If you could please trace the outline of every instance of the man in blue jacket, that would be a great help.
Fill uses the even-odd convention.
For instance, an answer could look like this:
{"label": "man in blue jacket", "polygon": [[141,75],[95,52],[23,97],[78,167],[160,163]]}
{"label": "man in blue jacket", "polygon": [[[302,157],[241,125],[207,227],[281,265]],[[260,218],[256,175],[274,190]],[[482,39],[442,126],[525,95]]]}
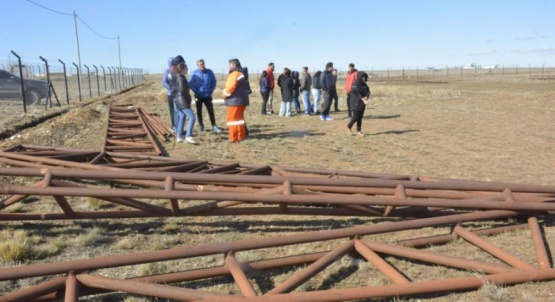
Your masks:
{"label": "man in blue jacket", "polygon": [[205,67],[205,63],[203,59],[199,59],[197,62],[198,69],[194,71],[189,81],[190,87],[194,94],[196,100],[197,116],[201,132],[204,131],[204,126],[202,116],[202,105],[205,105],[209,115],[210,121],[212,125],[212,131],[219,134],[222,130],[216,126],[214,111],[212,100],[212,94],[216,86],[216,78],[213,72]]}

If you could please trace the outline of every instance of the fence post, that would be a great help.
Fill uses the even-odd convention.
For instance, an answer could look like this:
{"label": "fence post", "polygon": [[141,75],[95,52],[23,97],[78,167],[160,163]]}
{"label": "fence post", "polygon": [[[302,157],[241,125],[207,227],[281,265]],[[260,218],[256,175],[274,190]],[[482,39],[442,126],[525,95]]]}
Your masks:
{"label": "fence post", "polygon": [[126,87],[125,80],[125,75],[123,67],[121,67],[119,68],[120,76],[120,82],[121,80],[120,86],[120,90]]}
{"label": "fence post", "polygon": [[99,80],[98,69],[93,63],[93,66],[95,69],[97,81],[97,91],[99,97],[100,95]]}
{"label": "fence post", "polygon": [[106,82],[105,68],[101,65],[99,66],[102,68],[103,72],[103,78],[105,90],[104,89],[105,93],[107,89]]}
{"label": "fence post", "polygon": [[89,67],[85,64],[82,65],[87,69],[87,74],[89,89],[90,98],[92,98],[92,91],[91,87],[90,74]]}
{"label": "fence post", "polygon": [[125,69],[126,68],[122,67],[120,68],[121,72],[122,87],[125,88],[127,87],[126,78]]}
{"label": "fence post", "polygon": [[131,83],[134,87],[135,84],[136,78],[136,69],[131,69]]}
{"label": "fence post", "polygon": [[[121,89],[121,81],[120,68],[118,67],[114,67],[115,74],[116,80],[116,89],[122,90]],[[119,83],[119,87],[118,89],[118,85]]]}
{"label": "fence post", "polygon": [[43,56],[39,56],[39,60],[40,58],[45,64],[45,70],[47,75],[48,89],[47,96],[45,104],[45,110],[47,110],[49,101],[50,103],[50,108],[52,108],[51,91],[51,86],[49,74],[49,68],[47,60],[42,57]]}
{"label": "fence post", "polygon": [[60,59],[57,60],[63,65],[64,79],[65,83],[66,97],[67,103],[69,106],[69,99],[68,84],[67,79],[66,66],[64,62]]}
{"label": "fence post", "polygon": [[78,88],[79,94],[79,100],[81,103],[82,99],[81,87],[80,82],[81,84],[80,77],[80,73],[79,66],[73,62],[71,63],[76,67],[77,71]]}
{"label": "fence post", "polygon": [[23,101],[24,112],[25,114],[27,113],[26,106],[26,100],[24,87],[23,72],[21,63],[21,59],[19,55],[12,50],[11,53],[15,56],[16,56],[18,60],[19,72],[20,78],[21,90]]}
{"label": "fence post", "polygon": [[[113,91],[117,89],[116,79],[116,69],[113,67],[108,67],[108,68],[110,71],[110,84],[113,86],[110,88],[112,92]],[[112,77],[112,71],[114,75],[113,79]]]}

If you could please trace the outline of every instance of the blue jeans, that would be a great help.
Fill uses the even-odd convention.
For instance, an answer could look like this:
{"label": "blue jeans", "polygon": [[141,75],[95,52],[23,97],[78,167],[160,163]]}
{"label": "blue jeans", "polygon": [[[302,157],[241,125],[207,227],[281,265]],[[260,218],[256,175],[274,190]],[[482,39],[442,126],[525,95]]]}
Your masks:
{"label": "blue jeans", "polygon": [[176,134],[178,139],[183,139],[183,133],[185,121],[186,118],[189,119],[187,126],[186,137],[190,137],[192,136],[194,124],[196,120],[195,115],[192,109],[177,109],[174,105],[174,110],[177,116],[176,122],[177,124]]}
{"label": "blue jeans", "polygon": [[313,87],[312,92],[312,94],[314,99],[313,108],[313,112],[315,113],[319,111],[318,107],[321,97],[321,90],[319,89],[314,89]]}
{"label": "blue jeans", "polygon": [[309,114],[312,113],[312,106],[310,102],[310,92],[307,90],[303,90],[302,93],[302,99],[305,109],[305,114]]}
{"label": "blue jeans", "polygon": [[295,111],[299,113],[300,113],[300,104],[298,98],[298,96],[294,96],[292,102],[295,107]]}

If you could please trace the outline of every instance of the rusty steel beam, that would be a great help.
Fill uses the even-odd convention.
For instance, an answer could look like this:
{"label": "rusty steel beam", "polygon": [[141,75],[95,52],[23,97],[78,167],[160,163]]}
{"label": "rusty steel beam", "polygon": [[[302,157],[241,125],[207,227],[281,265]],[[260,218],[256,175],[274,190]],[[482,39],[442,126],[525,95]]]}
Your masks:
{"label": "rusty steel beam", "polygon": [[154,113],[150,112],[147,108],[143,107],[138,107],[138,111],[144,121],[146,126],[150,128],[152,132],[157,136],[159,140],[163,142],[168,141],[171,136],[173,136],[169,125],[158,116]]}
{"label": "rusty steel beam", "polygon": [[[453,216],[402,221],[336,230],[329,230],[269,238],[209,244],[204,246],[192,246],[174,249],[43,264],[38,264],[0,269],[0,281],[62,274],[70,272],[79,272],[146,263],[215,255],[223,255],[225,261],[221,266],[149,276],[136,277],[132,279],[124,280],[98,275],[76,274],[76,278],[86,289],[78,293],[85,295],[101,292],[119,291],[153,297],[176,299],[176,295],[182,295],[182,299],[196,299],[204,301],[300,301],[347,301],[355,298],[362,299],[390,297],[394,292],[402,296],[426,293],[438,293],[459,289],[470,289],[477,288],[486,282],[493,284],[508,284],[555,279],[555,272],[551,266],[521,270],[508,266],[494,265],[446,256],[433,252],[404,248],[393,243],[383,243],[364,238],[368,236],[406,230],[416,230],[415,235],[420,228],[458,225],[451,232],[460,233],[457,228],[461,222],[472,224],[486,220],[511,217],[517,214],[505,211],[490,211],[481,213],[463,214]],[[400,271],[395,284],[351,289],[334,289],[312,292],[292,292],[299,286],[348,253],[356,252],[365,259],[377,256],[368,256],[368,251],[375,253],[400,257],[416,262],[424,261],[439,265],[467,270],[469,276],[456,278],[445,276],[440,280],[413,280],[402,276],[407,275]],[[318,243],[323,246],[327,241],[344,239],[335,243],[336,247],[329,251],[289,256],[282,258],[267,259],[241,263],[233,255],[238,252],[258,250],[261,256],[265,254],[264,249],[310,243]],[[219,295],[215,293],[205,293],[169,284],[215,277],[219,276],[232,276],[242,292],[242,296]],[[288,276],[286,280],[264,293],[256,292],[248,280],[248,274],[267,269],[291,267],[302,263],[307,264],[305,268]],[[38,302],[59,297],[58,288],[49,285],[47,290],[38,291],[23,289],[5,295],[0,298],[12,297],[25,294],[26,297],[35,297]],[[380,271],[385,271],[383,265],[394,271],[400,269],[382,261],[368,261],[381,266]],[[476,275],[476,268],[483,272],[481,276]],[[497,233],[502,228],[496,228],[493,233]],[[393,274],[384,272],[388,277]],[[71,282],[62,280],[62,284]]]}
{"label": "rusty steel beam", "polygon": [[[2,194],[14,194],[48,196],[66,196],[109,198],[115,197],[126,198],[205,200],[253,202],[302,204],[341,205],[399,206],[434,207],[461,209],[498,210],[531,211],[555,211],[555,203],[551,203],[552,199],[548,198],[541,202],[515,202],[511,203],[485,200],[477,198],[462,200],[413,198],[408,199],[389,197],[354,195],[332,196],[325,195],[285,194],[273,194],[267,195],[243,192],[191,191],[164,191],[144,189],[77,188],[44,187],[38,188],[33,186],[11,185],[4,185],[1,190]],[[88,171],[84,173],[62,170],[48,170],[53,176],[59,178],[100,179],[106,180],[131,179],[137,179],[137,173],[127,177],[116,172]],[[39,172],[25,168],[18,169],[8,168],[0,168],[0,175],[39,176]],[[171,176],[177,181],[185,174]],[[213,183],[214,181],[207,179],[203,183]],[[214,177],[223,177],[229,175],[214,175]],[[200,186],[201,180],[196,180],[195,183]]]}
{"label": "rusty steel beam", "polygon": [[[288,179],[293,185],[325,186],[375,187],[382,188],[395,188],[399,185],[409,188],[424,190],[461,190],[495,192],[502,192],[508,188],[515,192],[555,194],[555,186],[516,184],[500,184],[483,182],[476,183],[472,186],[466,183],[453,182],[431,183],[399,181],[382,179],[324,179],[304,177],[293,177],[289,178],[279,177],[262,177],[250,175],[206,175],[195,173],[178,173],[144,172],[137,171],[130,173],[121,169],[107,168],[102,170],[110,170],[110,172],[104,172],[97,166],[92,166],[93,171],[72,171],[53,168],[48,170],[55,176],[64,177],[77,177],[91,179],[104,179],[109,180],[114,179],[145,180],[163,181],[166,177],[171,176],[177,181],[192,183],[216,183],[242,185],[247,184],[256,186],[257,184],[274,185],[281,184]],[[45,173],[40,169],[24,168],[1,168],[0,173],[7,176],[41,176]],[[72,165],[78,168],[84,165],[84,169],[89,169],[91,165],[75,163]],[[53,164],[53,160],[44,160]],[[552,196],[545,196],[547,199]]]}
{"label": "rusty steel beam", "polygon": [[[4,184],[1,193],[13,195],[0,201],[0,210],[22,200],[27,196],[54,196],[62,209],[67,214],[62,216],[41,214],[42,218],[54,219],[59,216],[63,219],[95,217],[84,213],[74,213],[65,198],[70,197],[93,197],[106,200],[143,211],[157,217],[208,214],[231,212],[221,209],[223,204],[228,203],[223,207],[236,206],[247,207],[254,203],[263,203],[277,205],[281,209],[276,213],[285,214],[296,212],[288,211],[288,207],[311,206],[315,205],[340,207],[365,216],[405,216],[419,217],[443,215],[450,215],[449,210],[487,210],[498,209],[519,211],[524,214],[528,211],[554,212],[555,208],[554,199],[549,194],[555,187],[545,186],[521,186],[517,184],[510,185],[500,193],[482,183],[477,184],[480,189],[489,190],[493,193],[473,193],[465,195],[455,195],[456,199],[437,198],[433,187],[426,189],[430,196],[410,197],[406,194],[406,186],[415,185],[413,181],[373,179],[350,179],[267,176],[236,174],[232,175],[205,173],[188,173],[140,171],[129,173],[127,169],[79,163],[72,163],[51,159],[39,158],[43,163],[71,165],[75,170],[48,168],[0,168],[0,175],[15,176],[41,177],[49,180],[40,185],[26,186]],[[372,185],[383,186],[383,181],[396,183],[394,196],[384,195],[344,194],[318,192],[317,188],[341,187],[360,188],[362,182],[368,182],[366,189]],[[140,188],[115,189],[98,186],[89,187],[72,185],[68,182],[60,183],[59,178],[81,183],[86,180],[110,181],[136,185]],[[169,200],[172,209],[151,205],[147,202],[135,200],[144,198]],[[176,200],[202,200],[208,203],[192,208],[180,208]],[[230,164],[207,170],[220,172],[238,169],[239,164]],[[2,219],[10,220],[10,215],[21,219],[39,216],[12,213],[13,215],[0,213]],[[30,161],[32,157],[19,154],[8,154],[7,157]],[[121,217],[145,217],[145,213],[130,213],[121,212]],[[262,209],[254,209],[250,212],[244,210],[235,210],[235,214],[244,211],[245,214],[261,213]],[[529,191],[514,199],[513,190],[524,190]],[[264,173],[268,169],[257,167],[259,173]],[[440,195],[446,193],[446,188],[441,187]],[[297,189],[304,186],[309,186],[310,190]],[[452,185],[448,182],[444,181],[440,184]],[[384,211],[375,206],[386,207]],[[415,183],[422,186],[430,183]],[[83,167],[90,170],[76,170]],[[535,193],[531,190],[536,188],[539,192]],[[96,217],[114,217],[110,215]]]}
{"label": "rusty steel beam", "polygon": [[122,106],[110,105],[108,112],[108,123],[106,129],[105,140],[101,152],[114,151],[139,152],[145,154],[150,154],[161,155],[162,153],[154,139],[150,127],[146,125],[143,117],[135,106],[131,105],[120,105]]}
{"label": "rusty steel beam", "polygon": [[240,251],[320,241],[383,233],[427,227],[449,225],[469,221],[478,221],[519,216],[519,212],[497,210],[481,212],[402,221],[343,229],[315,232],[272,238],[265,238],[248,241],[239,241],[228,243],[218,243],[207,246],[178,248],[173,250],[147,252],[135,256],[127,255],[104,257],[94,261],[82,260],[70,261],[53,264],[40,264],[24,267],[0,269],[0,281],[21,278],[37,277],[52,274],[58,274],[71,271],[81,271],[105,268],[117,266],[140,264],[150,262],[173,260],[185,257],[195,257],[225,253],[231,250]]}

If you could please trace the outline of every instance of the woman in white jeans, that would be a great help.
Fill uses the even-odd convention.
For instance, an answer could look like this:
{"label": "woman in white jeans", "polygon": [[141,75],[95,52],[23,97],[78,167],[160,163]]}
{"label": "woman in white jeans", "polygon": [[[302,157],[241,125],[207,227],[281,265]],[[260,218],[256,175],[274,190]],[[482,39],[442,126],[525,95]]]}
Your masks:
{"label": "woman in white jeans", "polygon": [[319,107],[319,103],[321,98],[321,71],[317,71],[314,75],[312,81],[313,79],[313,83],[312,90],[311,90],[314,100],[313,109],[313,113],[318,114],[320,113]]}

